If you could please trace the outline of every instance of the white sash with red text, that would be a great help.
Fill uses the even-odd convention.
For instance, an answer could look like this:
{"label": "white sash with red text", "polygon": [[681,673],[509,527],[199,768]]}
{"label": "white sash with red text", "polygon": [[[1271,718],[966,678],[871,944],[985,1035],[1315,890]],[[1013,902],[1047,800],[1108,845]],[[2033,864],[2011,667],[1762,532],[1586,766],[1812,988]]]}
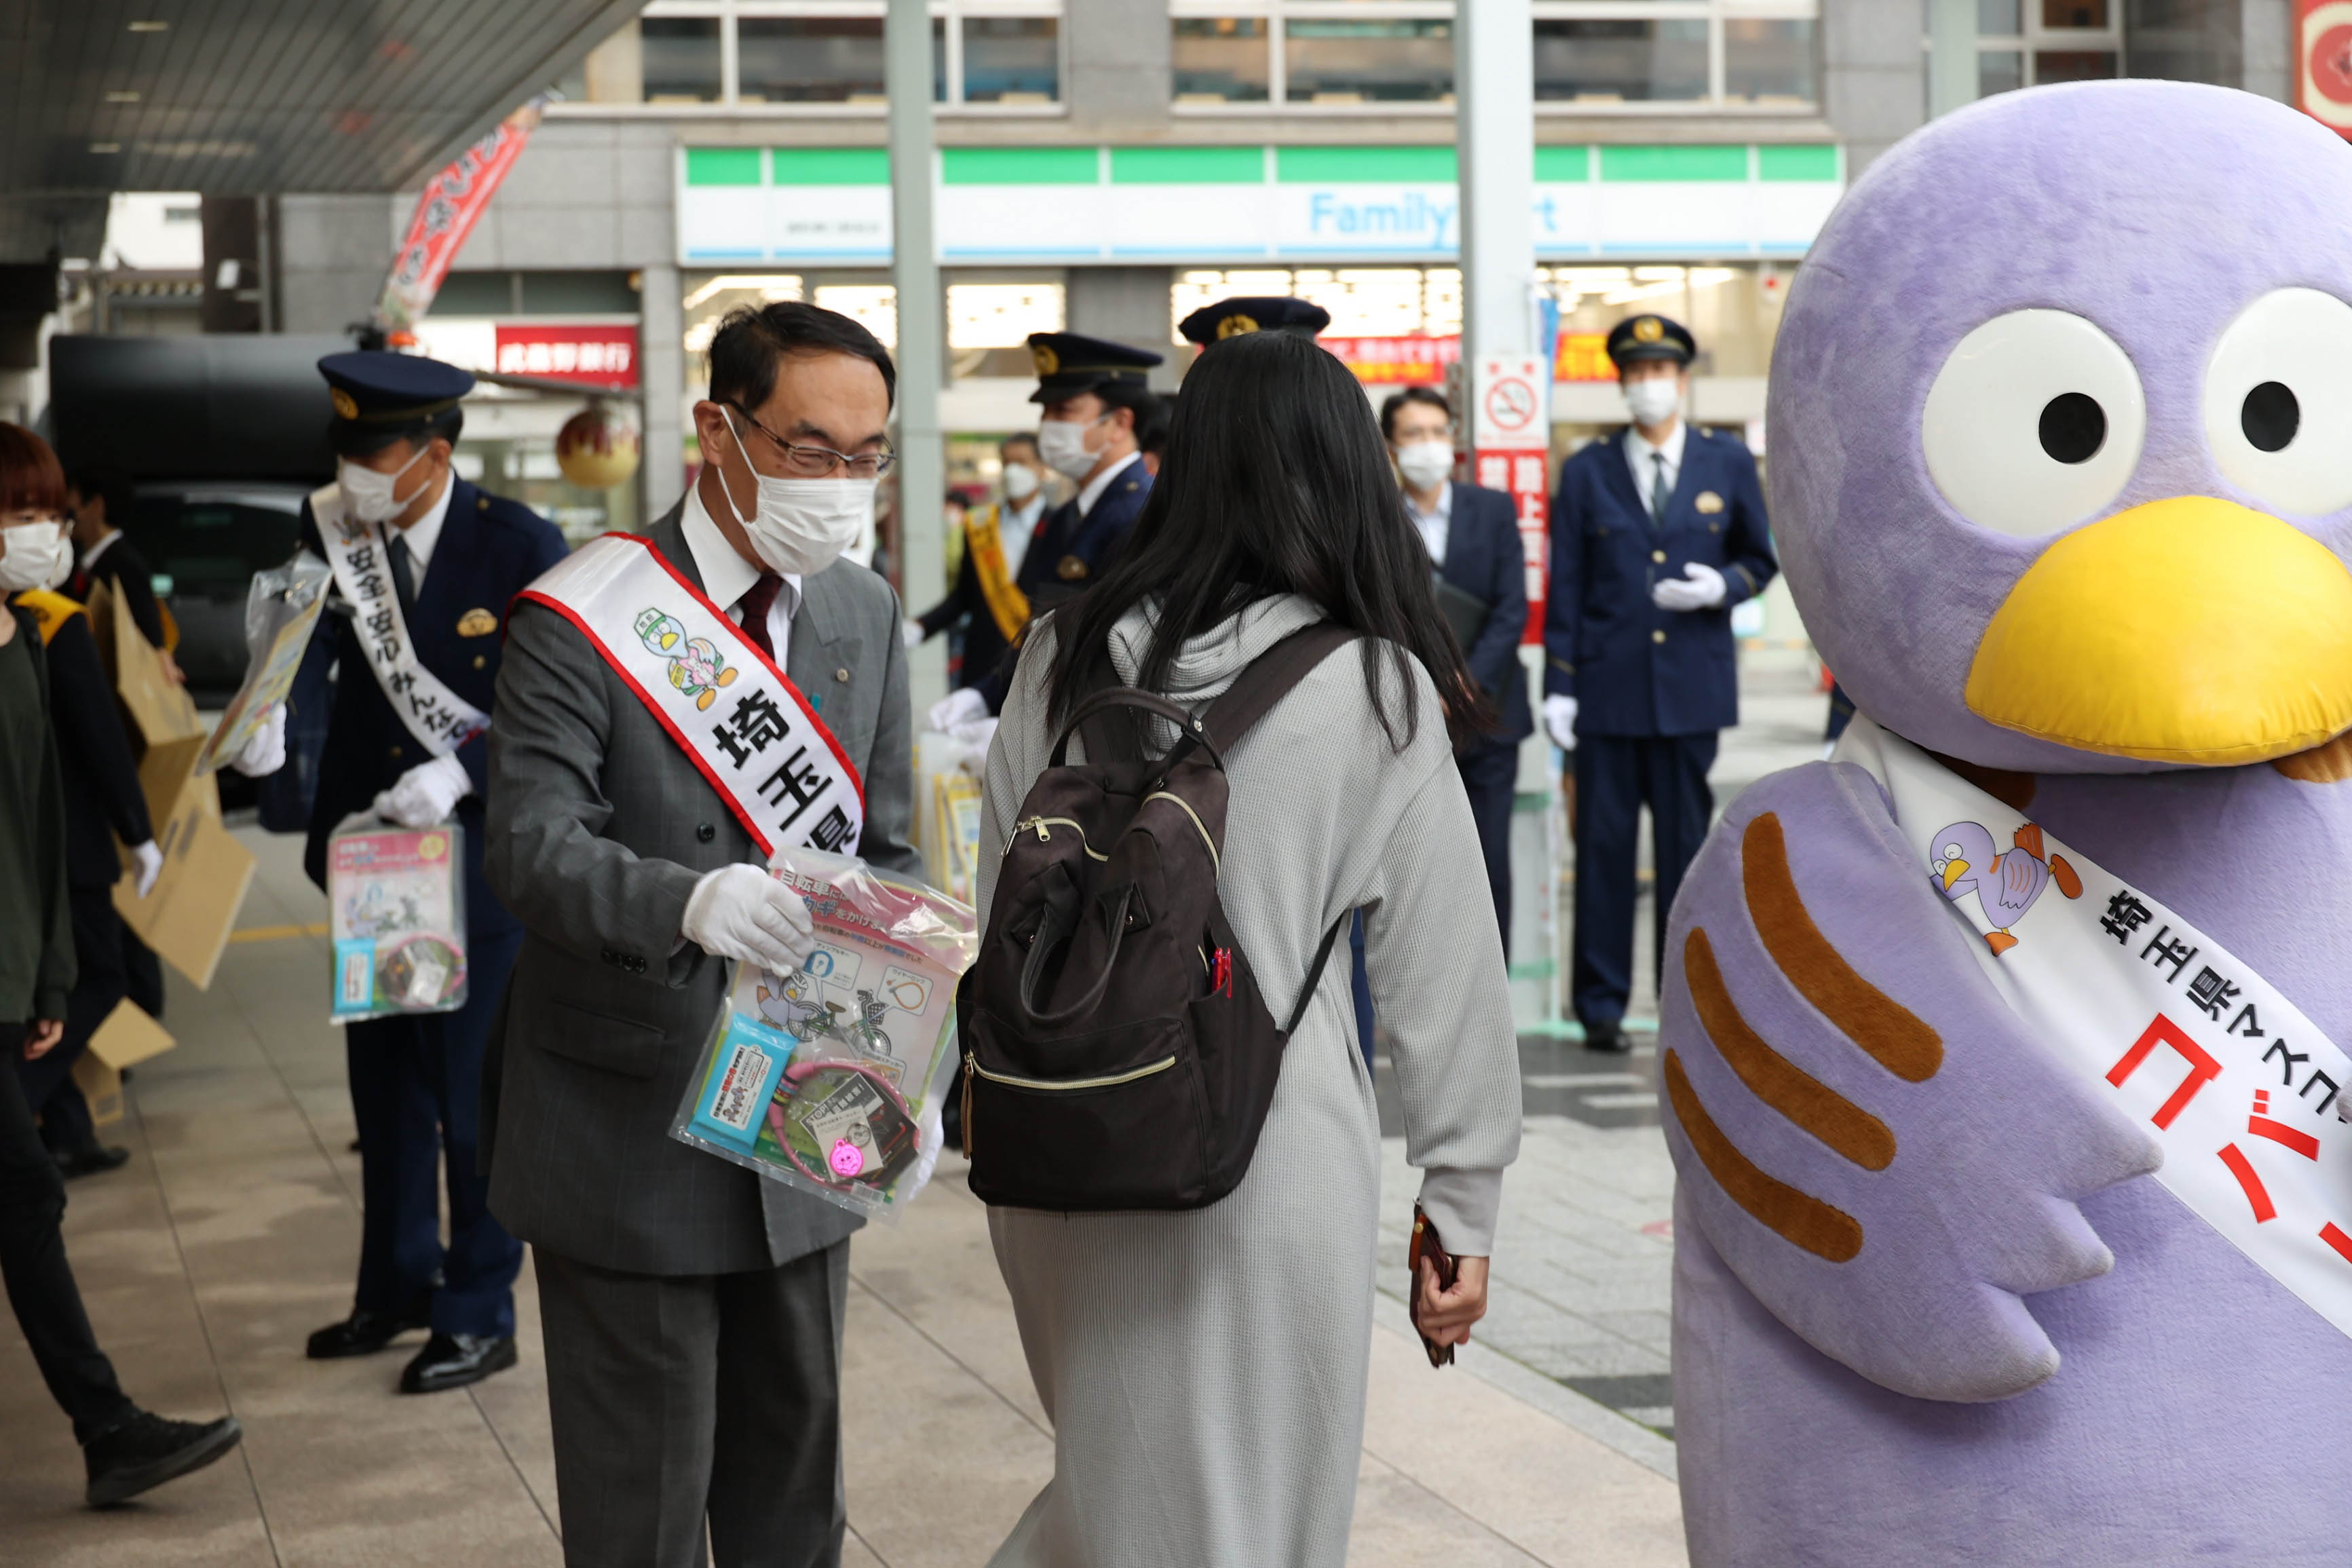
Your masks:
{"label": "white sash with red text", "polygon": [[413,737],[436,757],[447,757],[489,727],[491,717],[458,696],[416,658],[384,554],[385,539],[383,528],[350,518],[339,486],[331,484],[308,497],[323,549],[340,591],[355,612],[354,626],[367,663],[391,706]]}
{"label": "white sash with red text", "polygon": [[[1972,953],[2002,997],[2062,1064],[2154,1135],[2165,1156],[2154,1178],[2330,1323],[2352,1335],[2352,1128],[2345,1125],[2352,1061],[2252,967],[2151,895],[2123,882],[1915,747],[1857,715],[1833,757],[1864,768],[1887,790],[1899,831],[1919,858],[1920,875],[1969,930]],[[1977,867],[1983,846],[1969,827],[1989,833],[1996,863]]]}
{"label": "white sash with red text", "polygon": [[863,782],[838,742],[799,690],[737,626],[642,537],[609,533],[574,551],[518,595],[560,612],[584,634],[703,774],[766,855],[785,845],[853,854],[863,832]]}

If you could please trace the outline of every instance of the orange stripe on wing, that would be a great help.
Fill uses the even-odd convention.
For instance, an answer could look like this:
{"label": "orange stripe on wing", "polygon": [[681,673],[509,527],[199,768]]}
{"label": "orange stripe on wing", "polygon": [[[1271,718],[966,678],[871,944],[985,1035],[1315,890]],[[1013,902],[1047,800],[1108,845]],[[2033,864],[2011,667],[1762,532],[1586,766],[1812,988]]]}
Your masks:
{"label": "orange stripe on wing", "polygon": [[1843,959],[1815,924],[1798,892],[1790,868],[1784,830],[1776,813],[1766,812],[1752,820],[1742,836],[1742,873],[1748,906],[1761,939],[1776,963],[1807,999],[1864,1051],[1900,1078],[1916,1083],[1932,1078],[1941,1066],[1942,1050],[1939,1035],[1923,1020],[1871,984]]}
{"label": "orange stripe on wing", "polygon": [[1712,1121],[1690,1083],[1677,1053],[1669,1048],[1664,1058],[1664,1078],[1676,1118],[1706,1168],[1726,1193],[1757,1219],[1796,1246],[1835,1263],[1848,1261],[1861,1251],[1864,1234],[1854,1218],[1769,1175],[1744,1155]]}
{"label": "orange stripe on wing", "polygon": [[1724,980],[1704,928],[1693,927],[1685,940],[1684,968],[1699,1021],[1723,1058],[1757,1097],[1849,1161],[1870,1170],[1885,1170],[1895,1155],[1896,1143],[1889,1128],[1879,1119],[1801,1070],[1756,1033],[1739,1010]]}

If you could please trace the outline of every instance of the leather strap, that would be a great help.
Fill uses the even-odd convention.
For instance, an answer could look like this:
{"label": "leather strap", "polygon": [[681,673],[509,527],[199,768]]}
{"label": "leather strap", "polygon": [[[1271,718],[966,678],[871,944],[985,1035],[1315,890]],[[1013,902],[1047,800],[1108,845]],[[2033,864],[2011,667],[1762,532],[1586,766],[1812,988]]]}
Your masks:
{"label": "leather strap", "polygon": [[1294,1010],[1282,1031],[1286,1039],[1296,1032],[1318,990],[1320,978],[1340,931],[1351,922],[1355,912],[1351,909],[1343,913],[1327,932],[1320,944]]}
{"label": "leather strap", "polygon": [[1205,714],[1206,738],[1220,751],[1232,747],[1287,693],[1336,650],[1357,638],[1359,632],[1327,621],[1317,622],[1282,639],[1249,664]]}

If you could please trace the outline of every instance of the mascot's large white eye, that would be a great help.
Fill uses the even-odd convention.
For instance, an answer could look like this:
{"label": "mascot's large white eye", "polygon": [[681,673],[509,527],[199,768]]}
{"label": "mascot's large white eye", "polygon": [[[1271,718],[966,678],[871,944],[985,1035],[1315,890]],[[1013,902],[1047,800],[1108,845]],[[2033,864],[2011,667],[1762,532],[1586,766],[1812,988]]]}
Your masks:
{"label": "mascot's large white eye", "polygon": [[2227,477],[2275,508],[2292,514],[2315,517],[2352,505],[2352,305],[2317,290],[2297,287],[2275,290],[2252,302],[2220,335],[2208,368],[2203,403],[2205,428],[2219,467]]}
{"label": "mascot's large white eye", "polygon": [[2137,370],[2119,346],[2090,320],[2065,311],[2032,308],[2002,315],[1974,329],[1953,349],[1928,391],[1922,421],[1923,449],[1929,474],[1946,498],[1970,521],[1987,528],[2027,538],[2049,534],[2098,513],[2117,496],[2137,463],[2147,429],[2145,399]]}

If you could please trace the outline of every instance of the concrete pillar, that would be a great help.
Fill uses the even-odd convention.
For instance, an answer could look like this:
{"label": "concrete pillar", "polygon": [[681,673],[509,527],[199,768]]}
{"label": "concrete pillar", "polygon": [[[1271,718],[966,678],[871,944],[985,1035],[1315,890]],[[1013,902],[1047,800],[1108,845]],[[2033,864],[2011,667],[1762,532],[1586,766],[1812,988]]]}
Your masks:
{"label": "concrete pillar", "polygon": [[[942,516],[945,457],[938,400],[944,370],[944,316],[934,232],[930,25],[925,0],[890,0],[886,23],[886,68],[894,234],[892,274],[898,302],[898,487],[900,533],[899,570],[903,601],[918,611],[937,601],[944,591]],[[933,639],[910,654],[910,695],[918,716],[946,694],[945,639]]]}
{"label": "concrete pillar", "polygon": [[1821,18],[1824,65],[1823,110],[1845,149],[1848,177],[1857,176],[1875,156],[1924,122],[1926,100],[1920,13],[1916,6],[1878,0],[1822,0]]}
{"label": "concrete pillar", "polygon": [[1457,8],[1455,33],[1464,360],[1468,364],[1480,355],[1530,353],[1537,349],[1530,299],[1535,263],[1531,204],[1534,135],[1529,0],[1482,0]]}
{"label": "concrete pillar", "polygon": [[640,313],[639,376],[644,393],[639,517],[649,520],[661,515],[683,494],[685,394],[700,395],[700,366],[688,364],[683,344],[682,285],[677,267],[664,261],[640,267]]}
{"label": "concrete pillar", "polygon": [[1062,89],[1074,132],[1083,136],[1167,129],[1171,119],[1169,109],[1171,33],[1166,0],[1085,0],[1064,7],[1066,71]]}
{"label": "concrete pillar", "polygon": [[1069,268],[1065,287],[1066,329],[1162,354],[1164,362],[1151,371],[1148,383],[1157,392],[1173,391],[1179,382],[1181,364],[1191,357],[1192,349],[1172,347],[1171,292],[1174,274],[1167,267],[1086,267]]}
{"label": "concrete pillar", "polygon": [[2283,102],[2293,102],[2294,79],[2292,0],[2242,0],[2240,21],[2243,89]]}

